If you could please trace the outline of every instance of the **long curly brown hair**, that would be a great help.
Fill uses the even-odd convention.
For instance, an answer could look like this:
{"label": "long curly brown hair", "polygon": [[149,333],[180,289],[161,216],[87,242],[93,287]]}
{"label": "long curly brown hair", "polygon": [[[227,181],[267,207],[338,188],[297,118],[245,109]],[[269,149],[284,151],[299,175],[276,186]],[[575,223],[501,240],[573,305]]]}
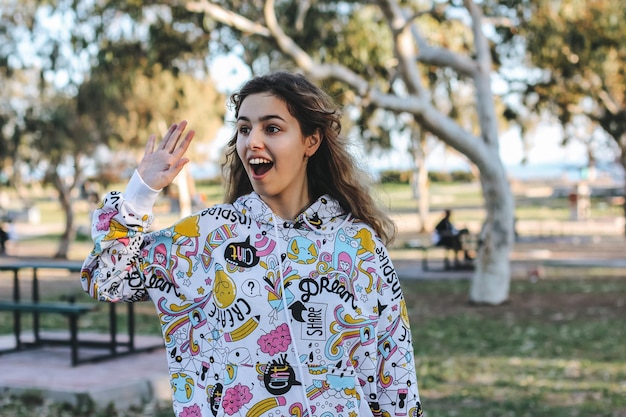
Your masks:
{"label": "long curly brown hair", "polygon": [[[318,151],[308,160],[307,171],[309,193],[314,198],[327,194],[338,201],[344,210],[351,212],[354,217],[370,225],[385,243],[390,243],[394,239],[396,232],[395,224],[384,211],[380,209],[369,192],[370,182],[365,182],[371,177],[358,167],[354,157],[348,150],[348,140],[341,135],[341,112],[329,95],[302,75],[283,71],[279,71],[250,79],[240,90],[230,96],[230,103],[237,119],[241,104],[251,94],[268,93],[284,100],[291,115],[299,121],[301,132],[305,138],[319,130],[322,141]],[[254,191],[236,150],[237,134],[235,130],[227,145],[223,170],[226,181],[226,202],[231,203],[241,196]]]}

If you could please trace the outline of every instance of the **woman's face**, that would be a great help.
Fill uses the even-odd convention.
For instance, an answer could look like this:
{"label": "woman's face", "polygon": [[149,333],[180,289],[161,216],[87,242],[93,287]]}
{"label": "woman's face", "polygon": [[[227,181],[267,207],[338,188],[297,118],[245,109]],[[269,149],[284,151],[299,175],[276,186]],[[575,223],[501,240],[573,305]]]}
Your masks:
{"label": "woman's face", "polygon": [[307,137],[302,136],[299,121],[290,114],[286,104],[282,99],[267,93],[261,93],[247,96],[241,104],[237,121],[237,151],[255,192],[268,204],[273,211],[284,219],[292,219],[310,203],[308,192],[306,168],[308,158],[313,155],[319,146],[320,139],[317,133]]}

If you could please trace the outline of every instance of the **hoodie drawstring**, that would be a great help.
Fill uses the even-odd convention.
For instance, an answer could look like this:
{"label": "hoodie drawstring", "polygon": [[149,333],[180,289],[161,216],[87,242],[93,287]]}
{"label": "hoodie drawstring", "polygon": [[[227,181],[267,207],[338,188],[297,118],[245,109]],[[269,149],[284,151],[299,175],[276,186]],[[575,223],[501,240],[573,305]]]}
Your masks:
{"label": "hoodie drawstring", "polygon": [[275,216],[272,216],[275,234],[276,244],[278,251],[279,270],[281,286],[281,296],[286,317],[286,321],[291,339],[297,365],[298,372],[300,380],[302,381],[301,386],[303,393],[305,405],[309,417],[313,417],[312,408],[311,408],[307,394],[307,388],[305,384],[306,379],[300,361],[300,353],[299,353],[294,332],[291,325],[291,317],[289,316],[283,272],[284,270],[282,256],[282,249],[280,243],[280,237],[278,223]]}

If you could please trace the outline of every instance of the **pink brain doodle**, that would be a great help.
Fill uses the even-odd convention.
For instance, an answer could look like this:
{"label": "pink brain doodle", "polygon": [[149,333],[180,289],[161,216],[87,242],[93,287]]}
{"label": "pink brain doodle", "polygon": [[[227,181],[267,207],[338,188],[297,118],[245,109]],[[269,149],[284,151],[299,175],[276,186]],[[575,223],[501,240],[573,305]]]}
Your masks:
{"label": "pink brain doodle", "polygon": [[286,323],[282,324],[274,330],[259,338],[258,343],[262,352],[272,355],[282,352],[286,352],[291,342],[291,338],[289,333],[289,329]]}
{"label": "pink brain doodle", "polygon": [[221,403],[225,413],[229,415],[232,415],[238,412],[240,408],[246,404],[252,399],[252,395],[250,394],[249,387],[239,384],[226,390],[222,399]]}
{"label": "pink brain doodle", "polygon": [[189,407],[184,407],[183,410],[179,415],[179,417],[202,417],[201,411],[199,405],[195,404]]}
{"label": "pink brain doodle", "polygon": [[97,223],[95,225],[97,231],[105,231],[109,229],[110,222],[113,217],[119,212],[116,211],[107,211],[109,212],[104,212],[99,215]]}

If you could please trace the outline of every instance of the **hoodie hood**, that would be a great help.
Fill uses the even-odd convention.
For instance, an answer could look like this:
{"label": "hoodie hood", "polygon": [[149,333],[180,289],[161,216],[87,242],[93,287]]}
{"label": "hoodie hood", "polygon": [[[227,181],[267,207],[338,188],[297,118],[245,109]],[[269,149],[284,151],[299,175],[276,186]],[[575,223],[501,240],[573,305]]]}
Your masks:
{"label": "hoodie hood", "polygon": [[329,234],[334,233],[343,226],[346,222],[350,221],[351,217],[341,206],[338,201],[327,195],[321,196],[317,199],[310,206],[297,216],[295,220],[286,220],[273,213],[269,206],[265,203],[257,193],[253,192],[249,194],[239,197],[233,205],[237,209],[243,214],[249,216],[258,223],[265,224],[273,226],[275,221],[280,227],[287,228],[294,228],[304,230],[310,230],[322,234]]}

